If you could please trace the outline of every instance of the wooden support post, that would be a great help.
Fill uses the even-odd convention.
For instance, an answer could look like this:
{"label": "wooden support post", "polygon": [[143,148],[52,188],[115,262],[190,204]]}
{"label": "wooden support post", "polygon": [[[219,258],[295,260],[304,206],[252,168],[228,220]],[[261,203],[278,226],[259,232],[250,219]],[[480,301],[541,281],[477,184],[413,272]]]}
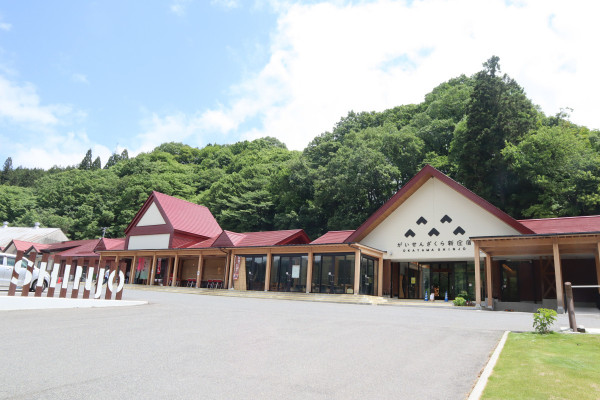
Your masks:
{"label": "wooden support post", "polygon": [[[32,263],[31,265],[27,264],[27,269],[31,275],[33,281],[33,271],[35,264],[37,253],[33,251],[29,253],[27,257]],[[25,284],[23,284],[22,289],[21,296],[28,297],[32,282],[30,281],[29,283]]]}
{"label": "wooden support post", "polygon": [[20,263],[19,262],[23,257],[23,251],[17,251],[17,253],[14,266],[12,272],[8,294],[8,296],[14,296],[16,292],[17,284],[14,283],[12,278],[14,278],[14,280],[18,280],[19,276],[19,267]]}
{"label": "wooden support post", "polygon": [[486,254],[485,265],[486,263],[486,275],[487,297],[487,308],[491,310],[493,309],[493,296],[492,273],[492,267],[491,256],[488,254]]}
{"label": "wooden support post", "polygon": [[475,279],[475,298],[476,308],[479,309],[481,308],[481,276],[480,255],[480,251],[478,243],[474,241],[474,257]]}
{"label": "wooden support post", "polygon": [[173,262],[173,258],[169,257],[168,263],[167,270],[166,278],[163,278],[163,286],[169,286],[170,281],[169,281],[171,278],[172,266]]}
{"label": "wooden support post", "polygon": [[66,259],[66,263],[62,280],[61,289],[59,295],[60,298],[66,298],[71,269],[72,259],[72,257],[67,257]]}
{"label": "wooden support post", "polygon": [[196,282],[196,288],[200,288],[201,286],[202,277],[203,273],[203,256],[201,253],[198,257],[197,275]]}
{"label": "wooden support post", "polygon": [[[48,253],[43,253],[42,256],[41,263],[39,267],[40,271],[40,275],[42,275],[42,271],[47,271],[47,270],[49,255]],[[43,283],[44,285],[44,281],[42,278],[41,282],[42,286],[38,285],[35,289],[35,297],[41,297],[44,288]]]}
{"label": "wooden support post", "polygon": [[[596,273],[597,277],[597,285],[600,285],[600,242],[598,242],[595,254]],[[599,295],[600,293],[600,286],[598,289]]]}
{"label": "wooden support post", "polygon": [[154,285],[155,281],[155,277],[157,262],[157,258],[156,253],[154,253],[152,261],[150,277],[150,285]]}
{"label": "wooden support post", "polygon": [[175,287],[177,284],[177,278],[179,263],[179,256],[177,252],[175,255],[173,271],[173,276],[171,284],[172,287]]}
{"label": "wooden support post", "polygon": [[312,249],[310,249],[308,253],[307,274],[306,293],[310,293],[312,288],[312,281],[314,262],[314,257]]}
{"label": "wooden support post", "polygon": [[270,286],[272,262],[272,256],[270,248],[267,252],[266,268],[265,275],[265,286],[264,290],[269,292]]}
{"label": "wooden support post", "polygon": [[355,252],[355,261],[354,282],[354,286],[353,290],[355,296],[359,294],[360,284],[360,272],[361,258],[361,254],[360,250],[356,249]]}
{"label": "wooden support post", "polygon": [[384,261],[383,257],[379,257],[378,260],[378,265],[377,286],[377,291],[376,295],[380,297],[382,297],[383,293],[383,276],[384,262],[391,263],[389,259]]}
{"label": "wooden support post", "polygon": [[232,251],[229,257],[229,266],[228,266],[226,278],[227,282],[227,288],[233,288],[233,268],[235,261],[235,256]]}
{"label": "wooden support post", "polygon": [[564,301],[563,292],[562,273],[561,268],[560,253],[558,243],[555,241],[553,244],[553,250],[554,264],[556,285],[557,307],[557,313],[561,314],[564,313]]}
{"label": "wooden support post", "polygon": [[569,322],[572,332],[578,332],[575,315],[574,301],[571,282],[565,282],[565,291],[567,307]]}
{"label": "wooden support post", "polygon": [[137,266],[137,255],[134,255],[131,266],[130,267],[129,279],[128,283],[130,284],[134,284],[135,282],[135,274]]}

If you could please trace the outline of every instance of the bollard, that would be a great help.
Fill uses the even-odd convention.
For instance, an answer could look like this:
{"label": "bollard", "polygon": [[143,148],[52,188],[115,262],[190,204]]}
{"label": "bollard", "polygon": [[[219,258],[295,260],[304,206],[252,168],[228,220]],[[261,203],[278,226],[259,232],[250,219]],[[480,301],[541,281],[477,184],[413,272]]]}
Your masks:
{"label": "bollard", "polygon": [[573,332],[578,332],[577,327],[575,316],[574,303],[572,288],[571,282],[565,282],[565,291],[567,306],[569,321],[570,327]]}

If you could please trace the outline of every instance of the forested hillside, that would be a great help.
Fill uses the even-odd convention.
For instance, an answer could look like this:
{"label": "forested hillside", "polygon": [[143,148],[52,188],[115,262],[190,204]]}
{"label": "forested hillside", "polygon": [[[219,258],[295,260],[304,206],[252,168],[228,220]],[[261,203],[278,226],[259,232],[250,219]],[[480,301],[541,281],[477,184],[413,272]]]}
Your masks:
{"label": "forested hillside", "polygon": [[113,155],[105,165],[89,151],[79,165],[66,168],[39,169],[13,168],[11,158],[7,159],[0,175],[0,221],[8,221],[14,226],[31,225],[38,220],[42,225],[61,227],[71,239],[99,237],[106,226],[106,237],[119,237],[152,190],[183,198],[209,207],[223,228],[237,232],[295,228],[304,228],[312,238],[327,230],[354,229],[387,200],[425,164],[431,164],[516,218],[525,218],[600,214],[600,132],[572,124],[564,110],[554,116],[545,116],[527,97],[516,81],[500,73],[498,57],[492,57],[473,77],[461,76],[439,85],[419,104],[402,105],[382,112],[351,112],[337,123],[332,131],[320,134],[301,152],[288,150],[284,144],[272,137],[226,145],[209,145],[201,149],[178,143],[165,143],[150,152],[129,159],[127,152]]}

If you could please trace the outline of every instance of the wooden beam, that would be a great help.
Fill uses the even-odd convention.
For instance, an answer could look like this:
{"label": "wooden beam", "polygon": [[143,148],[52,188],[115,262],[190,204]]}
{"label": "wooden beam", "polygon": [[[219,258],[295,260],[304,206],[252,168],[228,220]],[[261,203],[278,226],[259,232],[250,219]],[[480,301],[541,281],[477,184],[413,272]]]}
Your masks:
{"label": "wooden beam", "polygon": [[229,256],[229,264],[226,277],[228,278],[227,281],[227,289],[232,288],[233,288],[233,270],[235,262],[236,255],[234,255],[233,251],[232,251]]}
{"label": "wooden beam", "polygon": [[156,268],[157,264],[157,257],[155,253],[153,256],[151,269],[150,278],[150,285],[154,285],[155,281]]}
{"label": "wooden beam", "polygon": [[179,254],[176,253],[175,255],[173,271],[173,278],[171,284],[172,287],[176,287],[178,269],[179,265]]}
{"label": "wooden beam", "polygon": [[[384,262],[383,257],[379,257],[378,260],[378,265],[377,286],[377,296],[381,297],[383,293],[383,270]],[[391,261],[389,260],[385,260],[389,263],[391,263]]]}
{"label": "wooden beam", "polygon": [[561,267],[560,254],[558,242],[554,242],[553,245],[553,250],[554,264],[556,284],[557,306],[557,313],[564,313],[564,302],[562,282],[562,274]]}
{"label": "wooden beam", "polygon": [[171,278],[172,266],[173,262],[173,258],[169,257],[169,258],[166,277],[163,278],[163,286],[169,286],[169,279]]}
{"label": "wooden beam", "polygon": [[487,297],[487,305],[488,309],[493,309],[493,300],[492,271],[492,267],[491,256],[488,254],[486,254],[486,258],[485,262],[486,266],[486,275]]}
{"label": "wooden beam", "polygon": [[135,282],[135,274],[137,266],[137,254],[134,254],[133,256],[132,263],[130,267],[129,280],[129,284],[134,284]]}
{"label": "wooden beam", "polygon": [[[600,285],[600,242],[598,242],[595,254],[596,273],[597,277],[597,285]],[[600,288],[599,286],[598,291],[600,294]]]}
{"label": "wooden beam", "polygon": [[310,293],[312,288],[312,278],[313,274],[314,258],[313,251],[309,249],[308,258],[307,268],[306,289],[306,293]]}
{"label": "wooden beam", "polygon": [[358,295],[360,286],[360,270],[361,258],[361,254],[360,250],[356,249],[355,252],[355,261],[354,282],[354,295]]}
{"label": "wooden beam", "polygon": [[203,263],[204,261],[202,253],[200,253],[198,257],[197,275],[196,284],[196,288],[200,288],[201,286],[202,277],[203,273]]}
{"label": "wooden beam", "polygon": [[474,251],[475,285],[475,302],[477,308],[481,308],[481,282],[480,255],[480,251],[478,243],[474,242]]}
{"label": "wooden beam", "polygon": [[272,260],[271,250],[269,249],[267,252],[266,268],[265,275],[265,286],[264,290],[269,292],[270,287]]}

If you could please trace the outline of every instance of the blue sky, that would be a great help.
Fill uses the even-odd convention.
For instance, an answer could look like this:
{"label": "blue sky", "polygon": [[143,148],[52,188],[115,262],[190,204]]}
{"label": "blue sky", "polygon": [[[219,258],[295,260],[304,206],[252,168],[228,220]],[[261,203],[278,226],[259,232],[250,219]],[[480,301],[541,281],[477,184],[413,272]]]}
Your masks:
{"label": "blue sky", "polygon": [[594,1],[503,1],[499,0],[345,1],[205,0],[125,1],[0,1],[0,163],[10,156],[14,165],[49,168],[53,165],[71,165],[80,161],[89,147],[105,162],[111,153],[126,148],[133,155],[167,141],[179,141],[200,147],[210,143],[229,143],[268,135],[277,137],[293,149],[302,149],[313,137],[331,128],[347,111],[377,111],[403,104],[418,102],[436,85],[462,73],[473,74],[493,54],[500,56],[502,69],[523,85],[529,97],[548,114],[554,114],[564,107],[573,107],[572,121],[595,129],[600,128],[597,97],[600,87],[597,77],[599,28],[595,20],[600,8]]}

